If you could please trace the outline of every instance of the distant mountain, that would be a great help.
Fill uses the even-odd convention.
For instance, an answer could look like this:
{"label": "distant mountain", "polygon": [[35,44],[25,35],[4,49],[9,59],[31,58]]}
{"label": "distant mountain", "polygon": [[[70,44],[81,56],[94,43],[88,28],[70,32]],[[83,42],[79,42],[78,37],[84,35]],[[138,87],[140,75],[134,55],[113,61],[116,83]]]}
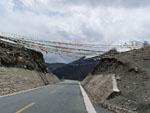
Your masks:
{"label": "distant mountain", "polygon": [[46,63],[48,67],[48,71],[51,72],[56,69],[64,66],[65,65],[67,64],[64,63]]}
{"label": "distant mountain", "polygon": [[61,67],[57,68],[51,72],[54,73],[58,78],[63,79],[79,80],[83,80],[90,72],[92,72],[95,67],[99,62],[100,61],[94,58],[87,58],[87,59],[84,57],[80,58],[80,59],[73,62],[65,65]]}

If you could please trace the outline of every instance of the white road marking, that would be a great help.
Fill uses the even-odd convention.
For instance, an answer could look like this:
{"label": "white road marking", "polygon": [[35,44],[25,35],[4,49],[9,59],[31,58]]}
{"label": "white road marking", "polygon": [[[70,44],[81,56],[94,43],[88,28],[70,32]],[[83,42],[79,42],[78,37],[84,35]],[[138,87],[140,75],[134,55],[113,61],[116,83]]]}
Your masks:
{"label": "white road marking", "polygon": [[88,113],[97,113],[89,98],[86,92],[83,87],[82,87],[80,83],[79,84],[83,97],[86,109]]}

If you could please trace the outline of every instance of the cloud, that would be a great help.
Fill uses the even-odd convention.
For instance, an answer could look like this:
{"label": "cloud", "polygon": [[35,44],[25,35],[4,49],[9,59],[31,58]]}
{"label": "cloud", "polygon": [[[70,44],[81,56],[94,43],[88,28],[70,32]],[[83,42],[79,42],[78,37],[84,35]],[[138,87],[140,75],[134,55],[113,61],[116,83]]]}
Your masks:
{"label": "cloud", "polygon": [[65,41],[72,42],[81,42],[85,43],[110,44],[114,43],[114,44],[132,40],[150,40],[148,37],[150,36],[149,27],[150,29],[150,4],[149,0],[0,0],[0,19],[1,17],[0,26],[0,31],[3,32],[20,33],[18,34],[29,36],[33,36],[36,38],[47,40]]}
{"label": "cloud", "polygon": [[146,7],[148,6],[149,8],[150,2],[149,0],[64,0],[62,1],[68,4],[77,5],[87,5],[93,7],[97,7],[101,6],[108,7],[120,7],[133,8],[142,7]]}

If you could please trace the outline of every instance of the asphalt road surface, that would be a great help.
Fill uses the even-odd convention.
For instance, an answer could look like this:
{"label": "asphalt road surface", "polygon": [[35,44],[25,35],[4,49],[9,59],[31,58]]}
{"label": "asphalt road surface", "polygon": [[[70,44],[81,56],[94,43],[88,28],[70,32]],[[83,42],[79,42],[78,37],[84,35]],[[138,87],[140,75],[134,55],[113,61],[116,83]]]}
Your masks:
{"label": "asphalt road surface", "polygon": [[14,96],[4,97],[0,98],[0,113],[87,113],[85,108],[82,95],[79,87],[78,82],[66,81],[63,83],[62,83],[54,85],[50,85],[46,87],[39,89],[31,91],[22,94],[12,95]]}
{"label": "asphalt road surface", "polygon": [[49,85],[45,87],[27,92],[5,97],[0,97],[0,113],[87,113],[86,110],[83,99],[78,82],[72,81],[66,81],[61,83],[53,85]]}

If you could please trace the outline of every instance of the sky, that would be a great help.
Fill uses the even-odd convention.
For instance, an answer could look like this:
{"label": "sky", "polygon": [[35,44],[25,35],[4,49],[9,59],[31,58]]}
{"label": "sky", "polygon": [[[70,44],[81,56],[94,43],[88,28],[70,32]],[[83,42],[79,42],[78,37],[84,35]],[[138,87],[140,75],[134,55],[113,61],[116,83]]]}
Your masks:
{"label": "sky", "polygon": [[0,32],[14,33],[26,36],[30,36],[34,38],[53,41],[63,41],[84,43],[101,44],[117,44],[135,40],[143,41],[146,40],[150,41],[150,0],[0,0]]}

